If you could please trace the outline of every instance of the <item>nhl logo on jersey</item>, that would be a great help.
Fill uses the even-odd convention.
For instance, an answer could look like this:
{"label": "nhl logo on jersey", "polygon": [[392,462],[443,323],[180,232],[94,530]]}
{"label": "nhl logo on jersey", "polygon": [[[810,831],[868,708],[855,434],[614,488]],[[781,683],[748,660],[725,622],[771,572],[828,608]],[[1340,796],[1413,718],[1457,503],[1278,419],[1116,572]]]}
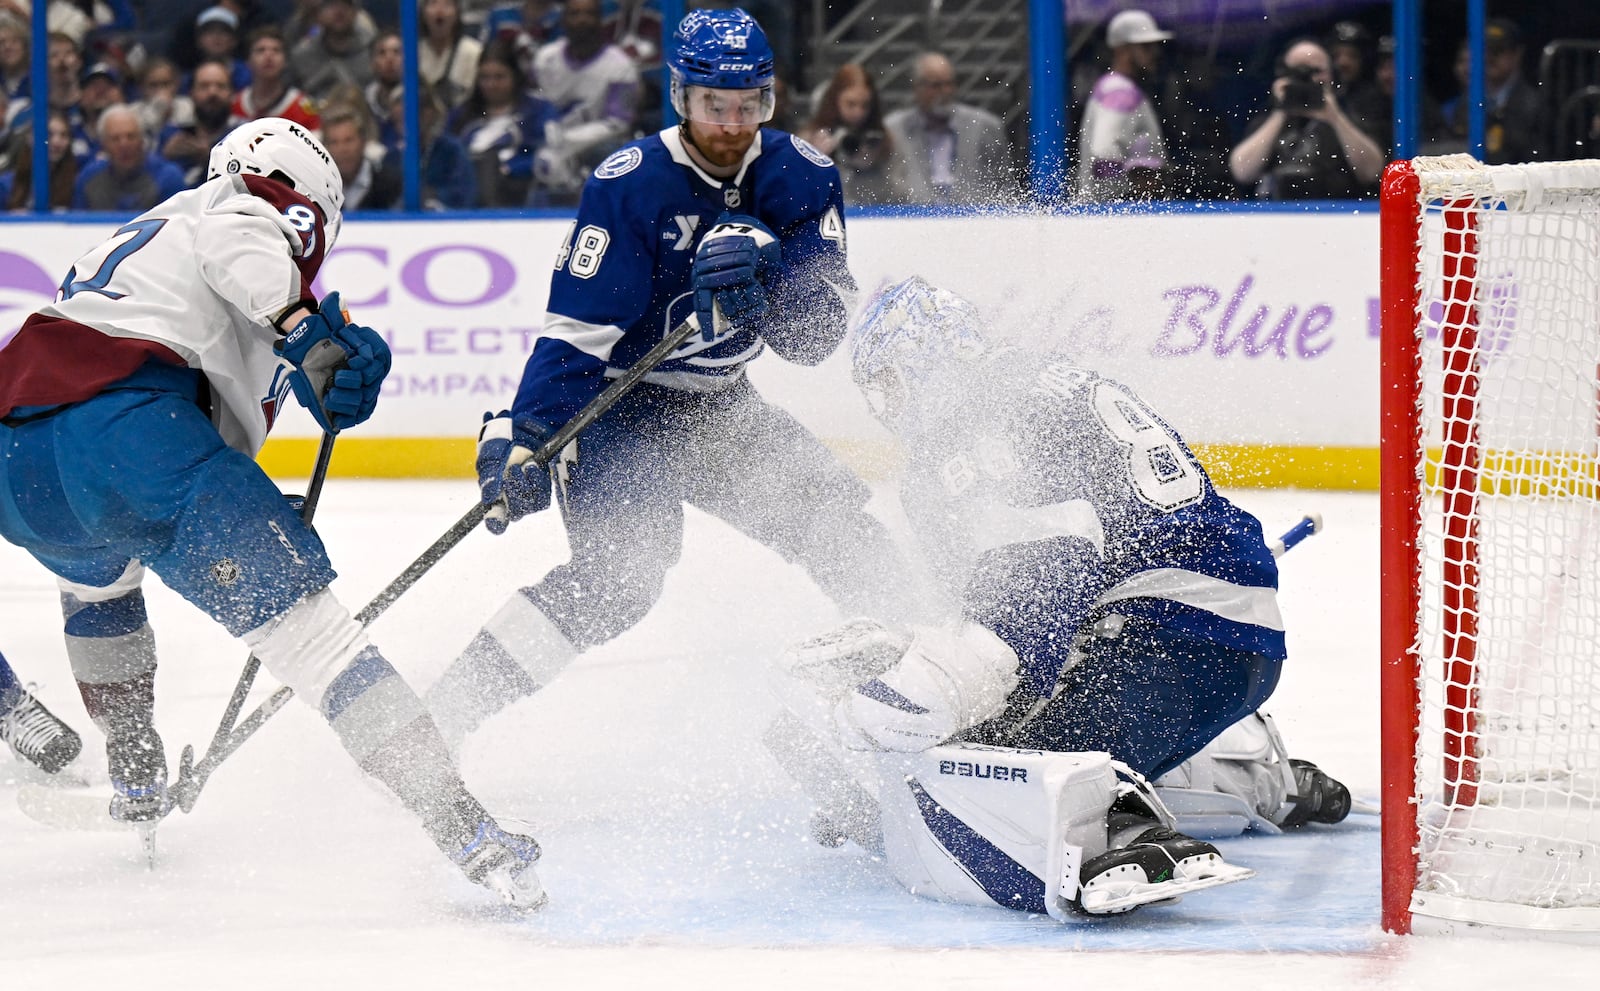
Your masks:
{"label": "nhl logo on jersey", "polygon": [[832,159],[798,135],[790,135],[791,142],[801,155],[819,167],[828,167],[834,164]]}
{"label": "nhl logo on jersey", "polygon": [[236,174],[240,172],[241,168],[240,162],[236,159],[232,159],[227,162],[226,169],[229,174]]}
{"label": "nhl logo on jersey", "polygon": [[237,583],[241,574],[241,570],[236,562],[228,558],[223,558],[213,563],[210,570],[212,579],[218,584],[224,587],[230,587]]}
{"label": "nhl logo on jersey", "polygon": [[636,169],[642,163],[642,153],[638,147],[628,147],[615,152],[604,160],[595,170],[594,174],[597,179],[613,179],[624,175]]}
{"label": "nhl logo on jersey", "polygon": [[723,191],[723,196],[725,204],[728,208],[736,208],[740,206],[741,202],[741,195],[738,187],[725,187]]}

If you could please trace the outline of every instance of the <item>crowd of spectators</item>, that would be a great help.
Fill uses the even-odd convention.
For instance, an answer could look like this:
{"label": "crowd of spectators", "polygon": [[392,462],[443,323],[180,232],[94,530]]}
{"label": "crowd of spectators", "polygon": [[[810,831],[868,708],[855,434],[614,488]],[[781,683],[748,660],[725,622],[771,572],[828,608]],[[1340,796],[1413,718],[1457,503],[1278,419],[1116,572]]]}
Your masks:
{"label": "crowd of spectators", "polygon": [[[346,181],[348,210],[380,210],[403,206],[405,61],[396,5],[372,0],[224,0],[193,4],[169,31],[152,33],[125,0],[56,0],[48,5],[48,78],[39,91],[49,112],[50,207],[136,212],[203,180],[211,147],[235,125],[264,116],[284,116],[319,132]],[[496,6],[464,0],[418,1],[421,203],[426,210],[574,204],[586,173],[620,144],[659,127],[661,90],[641,76],[661,69],[661,17],[648,0],[527,0]],[[29,79],[32,4],[0,0],[0,199],[8,209],[32,208],[34,88]]]}
{"label": "crowd of spectators", "polygon": [[[1375,36],[1363,23],[1347,20],[1289,39],[1275,55],[1270,81],[1254,112],[1224,147],[1215,140],[1219,127],[1195,127],[1194,93],[1206,90],[1208,67],[1189,64],[1179,73],[1163,72],[1164,50],[1176,32],[1161,29],[1147,12],[1127,9],[1108,21],[1104,42],[1105,73],[1096,79],[1080,110],[1073,188],[1078,201],[1095,202],[1217,198],[1279,200],[1369,198],[1376,196],[1383,167],[1394,154],[1395,44],[1391,35]],[[1526,54],[1520,25],[1508,18],[1491,18],[1485,28],[1486,129],[1482,159],[1491,164],[1539,160],[1551,154],[1545,143],[1547,100],[1523,75]],[[1453,97],[1442,103],[1423,89],[1417,153],[1435,155],[1468,151],[1470,48],[1463,37],[1456,48]],[[1204,166],[1221,146],[1223,170]]]}
{"label": "crowd of spectators", "polygon": [[[417,2],[422,205],[425,210],[572,205],[591,169],[617,146],[661,126],[663,26],[654,0],[194,0],[164,32],[138,22],[144,5],[122,0],[54,0],[47,4],[50,207],[137,211],[182,186],[203,182],[209,150],[233,126],[265,115],[288,117],[321,132],[346,179],[351,210],[392,209],[404,205],[405,65],[397,3]],[[1148,12],[1127,8],[1110,19],[1077,61],[1082,96],[1070,109],[1068,198],[1093,203],[1181,199],[1287,199],[1371,197],[1393,148],[1394,43],[1357,21],[1340,21],[1283,43],[1255,110],[1215,107],[1208,68],[1186,53],[1181,25],[1161,26]],[[910,62],[911,94],[903,106],[885,106],[876,67],[850,63],[808,85],[793,65],[780,65],[778,114],[770,126],[795,131],[837,162],[849,203],[982,205],[1015,202],[1026,186],[1007,124],[988,111],[957,99],[960,67],[931,49]],[[1526,52],[1518,23],[1498,17],[1487,24],[1485,158],[1491,162],[1534,160],[1545,155],[1542,94],[1523,77]],[[29,83],[29,18],[37,4],[0,0],[0,200],[7,209],[31,208],[34,88]],[[1441,101],[1424,95],[1421,154],[1467,148],[1469,50],[1463,39],[1453,65],[1460,94]],[[782,17],[780,50],[799,62],[796,25]]]}

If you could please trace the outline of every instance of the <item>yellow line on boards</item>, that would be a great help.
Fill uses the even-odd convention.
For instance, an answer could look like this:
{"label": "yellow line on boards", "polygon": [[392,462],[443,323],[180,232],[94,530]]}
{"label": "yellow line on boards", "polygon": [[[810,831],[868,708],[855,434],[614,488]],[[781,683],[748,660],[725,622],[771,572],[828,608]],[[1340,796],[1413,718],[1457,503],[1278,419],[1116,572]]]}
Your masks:
{"label": "yellow line on boards", "polygon": [[[1301,488],[1377,491],[1379,478],[1377,448],[1250,445],[1195,445],[1194,450],[1215,483],[1222,487]],[[366,438],[342,435],[336,443],[330,467],[332,477],[385,479],[435,479],[472,477],[476,441],[471,438]],[[257,460],[271,477],[290,479],[306,474],[316,461],[316,438],[281,438],[269,440]],[[833,439],[828,442],[844,461],[870,481],[892,477],[899,459],[892,444]]]}

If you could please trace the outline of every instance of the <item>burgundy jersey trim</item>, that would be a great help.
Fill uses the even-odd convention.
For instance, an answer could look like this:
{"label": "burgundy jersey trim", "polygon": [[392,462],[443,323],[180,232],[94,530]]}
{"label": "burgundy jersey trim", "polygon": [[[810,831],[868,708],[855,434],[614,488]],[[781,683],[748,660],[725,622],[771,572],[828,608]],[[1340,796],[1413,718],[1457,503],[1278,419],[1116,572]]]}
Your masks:
{"label": "burgundy jersey trim", "polygon": [[[312,284],[324,259],[326,243],[325,226],[326,220],[321,211],[309,198],[278,181],[255,175],[246,174],[241,176],[246,187],[251,194],[266,201],[290,219],[301,239],[301,249],[293,258],[301,275],[300,302],[308,302],[314,299]],[[305,225],[297,222],[297,217],[312,217],[312,223]],[[296,207],[308,209],[310,213],[292,212]]]}
{"label": "burgundy jersey trim", "polygon": [[32,314],[0,353],[0,417],[9,416],[17,407],[61,405],[84,401],[100,393],[104,388],[131,375],[150,359],[181,367],[187,366],[185,360],[165,345],[151,340],[113,337],[85,325],[57,317]]}

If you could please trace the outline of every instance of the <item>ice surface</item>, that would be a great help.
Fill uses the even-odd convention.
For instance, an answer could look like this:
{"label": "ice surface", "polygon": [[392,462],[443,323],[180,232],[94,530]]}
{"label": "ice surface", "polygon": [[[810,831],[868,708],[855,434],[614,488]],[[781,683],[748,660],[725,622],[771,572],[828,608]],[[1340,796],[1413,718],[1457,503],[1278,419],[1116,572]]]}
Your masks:
{"label": "ice surface", "polygon": [[[926,902],[899,890],[879,863],[852,847],[824,851],[806,839],[807,804],[759,748],[756,735],[774,708],[759,680],[761,662],[784,644],[843,618],[798,570],[708,518],[691,514],[686,553],[657,609],[635,630],[577,662],[557,683],[491,721],[467,747],[466,776],[494,810],[529,821],[547,851],[540,869],[553,901],[536,917],[510,918],[447,866],[397,805],[357,774],[316,714],[294,703],[215,774],[192,815],[175,814],[161,829],[159,866],[146,870],[132,835],[50,832],[15,809],[17,764],[0,757],[0,988],[411,988],[432,987],[855,988],[1172,986],[1183,990],[1271,985],[1319,987],[1496,987],[1592,969],[1600,951],[1559,945],[1389,938],[1378,931],[1377,822],[1226,843],[1229,858],[1258,870],[1260,877],[1103,925],[1065,927],[1042,918]],[[1270,706],[1293,753],[1316,761],[1369,801],[1377,796],[1377,503],[1371,495],[1241,491],[1229,493],[1279,533],[1307,511],[1322,511],[1328,528],[1283,559],[1283,598],[1292,658]],[[557,521],[547,513],[498,538],[475,533],[374,626],[375,639],[416,686],[426,687],[500,600],[565,554]],[[334,481],[325,493],[317,524],[342,575],[334,589],[355,610],[472,504],[472,484]],[[173,762],[182,743],[208,740],[247,653],[163,587],[146,590],[162,656],[157,713]],[[0,547],[0,646],[48,703],[86,733],[94,766],[101,740],[88,726],[66,667],[53,584],[38,565],[9,546]]]}

